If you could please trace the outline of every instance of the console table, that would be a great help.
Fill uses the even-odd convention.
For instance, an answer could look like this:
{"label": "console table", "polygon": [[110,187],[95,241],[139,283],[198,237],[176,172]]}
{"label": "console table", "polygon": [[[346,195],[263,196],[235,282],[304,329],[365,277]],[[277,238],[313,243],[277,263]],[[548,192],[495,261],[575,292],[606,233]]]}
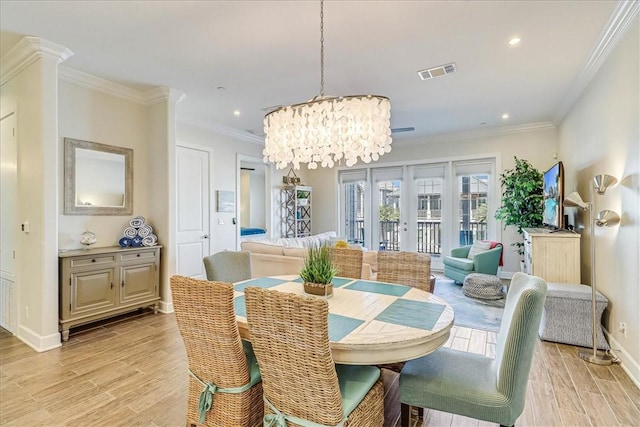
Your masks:
{"label": "console table", "polygon": [[152,306],[157,314],[159,297],[159,278],[160,246],[127,248],[109,247],[82,250],[60,251],[59,256],[59,327],[63,341],[68,341],[70,328],[144,307]]}

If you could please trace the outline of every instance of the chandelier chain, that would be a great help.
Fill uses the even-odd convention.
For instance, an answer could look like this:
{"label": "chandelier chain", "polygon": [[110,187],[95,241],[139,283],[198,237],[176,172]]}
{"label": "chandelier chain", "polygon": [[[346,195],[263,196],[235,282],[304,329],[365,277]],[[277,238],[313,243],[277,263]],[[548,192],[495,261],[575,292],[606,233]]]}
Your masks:
{"label": "chandelier chain", "polygon": [[320,83],[320,97],[324,97],[324,27],[323,23],[324,19],[323,6],[323,0],[321,0],[320,5],[320,45],[321,49],[320,54],[320,66],[321,70]]}
{"label": "chandelier chain", "polygon": [[335,97],[325,97],[324,90],[324,0],[320,0],[320,94],[305,102],[278,108],[266,114],[264,119],[265,147],[263,151],[263,162],[274,162],[277,169],[282,169],[291,164],[294,169],[299,169],[301,163],[306,163],[309,169],[315,169],[319,166],[330,168],[344,161],[347,167],[353,166],[360,160],[364,163],[376,161],[383,155],[391,151],[390,102],[388,98],[376,95],[355,95]]}

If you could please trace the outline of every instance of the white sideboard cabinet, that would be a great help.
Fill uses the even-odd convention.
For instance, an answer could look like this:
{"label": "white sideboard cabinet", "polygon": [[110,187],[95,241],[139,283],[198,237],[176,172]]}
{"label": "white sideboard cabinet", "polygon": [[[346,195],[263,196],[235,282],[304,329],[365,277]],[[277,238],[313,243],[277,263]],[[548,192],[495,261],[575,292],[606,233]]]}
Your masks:
{"label": "white sideboard cabinet", "polygon": [[524,228],[525,265],[526,273],[540,277],[548,282],[581,284],[580,270],[580,235],[569,231],[554,231],[550,229],[538,228]]}
{"label": "white sideboard cabinet", "polygon": [[157,314],[159,297],[159,280],[160,246],[132,248],[109,247],[84,250],[60,251],[59,256],[59,328],[64,342],[68,340],[70,328],[144,307],[152,306]]}

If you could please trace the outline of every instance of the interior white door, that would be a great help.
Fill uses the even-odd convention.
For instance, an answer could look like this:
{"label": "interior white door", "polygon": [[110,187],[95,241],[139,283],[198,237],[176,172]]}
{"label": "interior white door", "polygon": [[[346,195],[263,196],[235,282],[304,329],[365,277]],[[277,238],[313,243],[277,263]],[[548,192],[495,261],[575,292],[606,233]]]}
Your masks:
{"label": "interior white door", "polygon": [[204,279],[206,275],[203,262],[204,257],[210,255],[210,179],[212,156],[212,151],[205,147],[177,146],[176,154],[177,162],[176,168],[177,174],[177,248],[176,252],[177,262],[177,274],[185,276]]}
{"label": "interior white door", "polygon": [[0,115],[0,162],[1,166],[0,187],[0,327],[4,328],[13,333],[17,333],[17,292],[15,272],[15,260],[16,234],[18,227],[16,219],[17,193],[17,154],[16,119],[15,112]]}

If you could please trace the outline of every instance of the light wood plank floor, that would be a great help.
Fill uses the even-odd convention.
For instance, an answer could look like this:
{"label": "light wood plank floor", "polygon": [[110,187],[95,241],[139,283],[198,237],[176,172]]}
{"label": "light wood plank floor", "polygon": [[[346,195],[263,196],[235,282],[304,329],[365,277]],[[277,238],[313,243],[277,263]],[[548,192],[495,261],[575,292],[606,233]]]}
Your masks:
{"label": "light wood plank floor", "polygon": [[[69,341],[60,348],[44,353],[37,353],[4,330],[0,330],[0,426],[183,426],[187,392],[186,355],[173,315],[146,314],[72,335]],[[587,364],[577,357],[575,347],[538,341],[528,387],[528,396],[525,411],[517,422],[517,426],[640,426],[640,392],[619,366],[603,367]],[[456,327],[447,345],[453,348],[493,356],[495,349],[496,333]],[[424,426],[483,426],[491,424],[435,411],[425,411]]]}

